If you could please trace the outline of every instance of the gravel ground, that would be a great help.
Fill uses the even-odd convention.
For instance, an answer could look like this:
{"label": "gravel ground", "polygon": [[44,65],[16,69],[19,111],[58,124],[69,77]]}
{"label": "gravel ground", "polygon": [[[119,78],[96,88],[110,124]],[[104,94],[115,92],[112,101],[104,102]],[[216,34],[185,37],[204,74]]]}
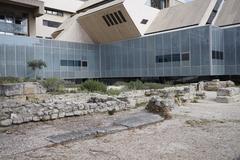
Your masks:
{"label": "gravel ground", "polygon": [[114,119],[126,116],[141,109],[118,113],[113,116],[109,116],[105,114],[99,114],[92,116],[79,117],[69,118],[42,123],[33,123],[1,129],[0,138],[0,160],[8,160],[12,159],[21,160],[35,159],[42,160],[63,160],[67,159],[78,160],[92,160],[99,159],[108,160],[122,159],[126,160],[133,159],[145,160],[149,159],[154,160],[164,159],[169,160],[174,159],[215,160],[240,160],[240,103],[228,104],[220,104],[213,101],[217,93],[212,92],[208,92],[208,98],[198,103],[190,104],[186,106],[177,108],[173,112],[173,119],[156,124],[137,129],[125,131],[93,139],[74,141],[68,143],[55,145],[47,141],[46,137],[54,134],[65,133],[69,131],[80,130],[95,126],[103,126],[108,124]]}

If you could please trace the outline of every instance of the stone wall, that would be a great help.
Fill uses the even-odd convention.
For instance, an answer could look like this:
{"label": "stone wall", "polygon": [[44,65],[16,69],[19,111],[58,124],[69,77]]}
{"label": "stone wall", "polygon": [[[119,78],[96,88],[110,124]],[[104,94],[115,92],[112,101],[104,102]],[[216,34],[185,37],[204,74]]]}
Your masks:
{"label": "stone wall", "polygon": [[23,83],[6,84],[4,84],[0,85],[0,95],[3,96],[12,96],[27,95],[38,94],[42,94],[46,93],[46,89],[41,85],[37,82],[25,82]]}
{"label": "stone wall", "polygon": [[81,93],[58,95],[52,95],[44,94],[32,96],[24,96],[4,97],[0,98],[0,126],[8,126],[14,124],[19,124],[23,123],[30,122],[44,121],[73,116],[80,116],[88,114],[109,112],[111,114],[115,112],[129,109],[141,106],[145,106],[153,96],[157,95],[163,99],[170,99],[174,101],[177,105],[182,105],[185,103],[191,102],[197,95],[196,88],[193,84],[189,86],[177,87],[172,87],[163,89],[155,90],[149,90],[147,91],[143,90],[124,92],[118,96],[110,96],[94,93]]}

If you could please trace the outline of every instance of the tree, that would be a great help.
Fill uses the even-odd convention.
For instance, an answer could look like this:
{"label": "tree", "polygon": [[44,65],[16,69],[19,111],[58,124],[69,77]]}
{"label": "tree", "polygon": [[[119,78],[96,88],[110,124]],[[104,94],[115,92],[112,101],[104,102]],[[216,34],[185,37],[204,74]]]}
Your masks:
{"label": "tree", "polygon": [[47,67],[46,63],[42,60],[41,59],[39,60],[32,60],[28,62],[27,63],[28,67],[30,67],[34,72],[34,78],[36,79],[37,74],[37,70],[41,70],[43,67]]}

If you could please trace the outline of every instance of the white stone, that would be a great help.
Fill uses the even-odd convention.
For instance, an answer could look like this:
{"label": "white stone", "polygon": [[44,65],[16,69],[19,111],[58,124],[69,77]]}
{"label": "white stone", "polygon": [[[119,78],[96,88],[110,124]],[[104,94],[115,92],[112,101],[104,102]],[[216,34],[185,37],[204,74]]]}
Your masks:
{"label": "white stone", "polygon": [[73,112],[75,116],[80,116],[82,113],[82,111],[75,111]]}
{"label": "white stone", "polygon": [[12,123],[12,119],[8,119],[0,121],[0,126],[7,127],[5,126],[10,126]]}
{"label": "white stone", "polygon": [[51,119],[53,120],[58,118],[58,114],[56,113],[51,115]]}
{"label": "white stone", "polygon": [[65,112],[59,112],[59,118],[61,118],[65,117]]}
{"label": "white stone", "polygon": [[36,122],[40,121],[40,117],[36,116],[33,116],[33,121]]}

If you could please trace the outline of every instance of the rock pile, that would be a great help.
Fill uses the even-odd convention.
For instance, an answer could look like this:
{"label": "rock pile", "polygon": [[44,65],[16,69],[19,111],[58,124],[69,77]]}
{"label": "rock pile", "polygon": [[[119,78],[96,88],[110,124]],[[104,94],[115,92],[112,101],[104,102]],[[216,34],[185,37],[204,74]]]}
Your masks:
{"label": "rock pile", "polygon": [[6,84],[4,84],[0,85],[0,95],[3,96],[14,96],[25,95],[42,94],[46,93],[46,89],[41,85],[37,82],[25,82],[23,83]]}
{"label": "rock pile", "polygon": [[146,107],[146,110],[150,111],[148,112],[156,113],[165,118],[166,119],[170,119],[172,118],[171,113],[170,113],[172,109],[176,107],[176,103],[175,103],[174,99],[163,99],[158,96],[154,96],[156,97],[152,97]]}
{"label": "rock pile", "polygon": [[236,87],[230,87],[228,88],[222,88],[218,89],[217,94],[216,102],[217,101],[219,103],[232,103],[240,101],[240,88]]}

